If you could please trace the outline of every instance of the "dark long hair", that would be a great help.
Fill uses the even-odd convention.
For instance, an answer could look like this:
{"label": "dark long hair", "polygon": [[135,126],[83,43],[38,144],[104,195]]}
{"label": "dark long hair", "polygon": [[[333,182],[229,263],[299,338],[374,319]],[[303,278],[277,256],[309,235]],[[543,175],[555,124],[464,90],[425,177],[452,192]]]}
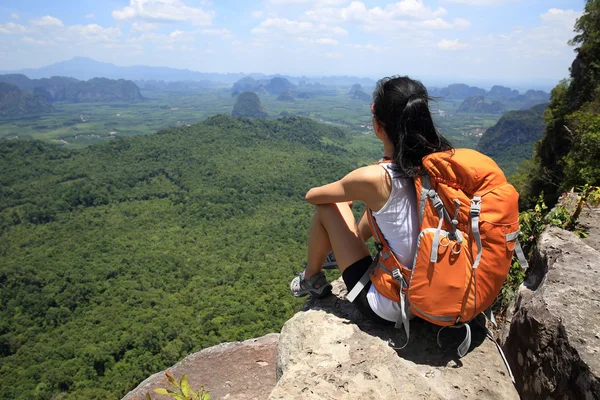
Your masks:
{"label": "dark long hair", "polygon": [[404,177],[415,177],[423,174],[422,167],[422,158],[429,154],[453,149],[452,144],[440,134],[433,122],[429,107],[430,98],[425,87],[421,82],[405,77],[385,77],[378,81],[373,96],[374,101],[372,111],[374,116],[383,126],[388,138],[394,145],[393,161],[397,170]]}

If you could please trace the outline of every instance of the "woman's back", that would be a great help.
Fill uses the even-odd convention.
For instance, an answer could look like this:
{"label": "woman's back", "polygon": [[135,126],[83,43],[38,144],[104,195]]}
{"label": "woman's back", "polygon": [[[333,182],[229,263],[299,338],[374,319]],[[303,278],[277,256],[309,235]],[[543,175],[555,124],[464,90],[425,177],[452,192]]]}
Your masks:
{"label": "woman's back", "polygon": [[412,268],[415,251],[419,225],[418,220],[418,209],[414,184],[413,179],[409,178],[401,178],[394,168],[392,163],[380,164],[387,172],[391,179],[391,190],[387,201],[381,209],[373,213],[381,232],[399,261],[408,268]]}

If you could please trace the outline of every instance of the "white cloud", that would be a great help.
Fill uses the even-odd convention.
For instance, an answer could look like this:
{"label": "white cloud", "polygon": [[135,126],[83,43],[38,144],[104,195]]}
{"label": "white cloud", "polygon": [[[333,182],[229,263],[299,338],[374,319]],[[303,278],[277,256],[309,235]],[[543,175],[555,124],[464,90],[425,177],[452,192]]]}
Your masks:
{"label": "white cloud", "polygon": [[327,58],[336,59],[341,59],[344,57],[343,53],[339,52],[329,52],[325,54]]}
{"label": "white cloud", "polygon": [[223,28],[224,29],[203,29],[201,32],[202,34],[207,35],[217,36],[221,36],[226,39],[230,39],[234,37],[233,36],[231,32],[227,29]]}
{"label": "white cloud", "polygon": [[259,26],[251,30],[251,33],[258,35],[263,34],[267,34],[271,30],[279,30],[289,34],[297,34],[305,32],[311,31],[313,26],[310,22],[302,22],[279,18],[269,18],[261,22]]}
{"label": "white cloud", "polygon": [[454,28],[459,29],[467,29],[471,26],[471,22],[469,20],[461,18],[458,18],[454,19],[452,24]]}
{"label": "white cloud", "polygon": [[302,5],[307,5],[305,4],[312,5],[318,7],[337,5],[347,3],[348,0],[269,0],[268,2],[273,5],[279,6]]}
{"label": "white cloud", "polygon": [[180,36],[184,34],[184,31],[178,30],[176,30],[172,32],[168,35],[173,39],[175,39]]}
{"label": "white cloud", "polygon": [[437,43],[438,48],[445,51],[452,51],[464,49],[468,47],[468,45],[459,41],[458,39],[453,40],[443,39]]}
{"label": "white cloud", "polygon": [[255,10],[251,12],[251,16],[254,18],[261,18],[264,14],[265,13],[261,10]]}
{"label": "white cloud", "polygon": [[251,33],[255,35],[265,35],[271,33],[281,33],[291,35],[312,34],[317,35],[321,34],[346,35],[347,31],[338,26],[332,27],[325,24],[315,24],[311,22],[303,21],[298,21],[281,18],[269,18],[261,22],[259,26],[251,30]]}
{"label": "white cloud", "polygon": [[581,13],[573,10],[565,10],[553,8],[547,12],[540,15],[542,21],[548,24],[554,24],[573,29],[576,21],[581,15]]}
{"label": "white cloud", "polygon": [[318,38],[320,39],[316,39],[315,42],[316,44],[329,45],[337,45],[340,43],[336,40],[331,38]]}
{"label": "white cloud", "polygon": [[327,45],[334,46],[339,44],[338,40],[329,37],[313,39],[304,37],[299,37],[298,36],[297,41],[304,43],[323,45]]}
{"label": "white cloud", "polygon": [[180,0],[130,0],[130,5],[121,9],[114,10],[112,13],[113,18],[120,20],[133,20],[138,19],[156,22],[169,22],[178,21],[176,22],[189,21],[196,25],[201,26],[210,25],[215,14],[213,11],[205,11],[201,8],[197,7],[190,7],[186,5]]}
{"label": "white cloud", "polygon": [[5,24],[0,24],[0,34],[17,34],[26,32],[26,28],[22,25],[13,23],[9,22]]}
{"label": "white cloud", "polygon": [[10,16],[10,18],[17,20],[21,18],[20,17],[19,14],[15,13],[12,13]]}
{"label": "white cloud", "polygon": [[67,37],[72,40],[89,43],[101,43],[116,42],[122,37],[122,33],[119,28],[113,27],[105,28],[97,24],[90,24],[88,25],[75,25],[67,27],[66,31]]}
{"label": "white cloud", "polygon": [[344,22],[362,25],[364,31],[368,32],[388,34],[403,30],[429,30],[452,29],[467,29],[470,25],[470,21],[458,17],[451,22],[441,18],[447,14],[447,10],[441,7],[434,9],[426,6],[422,0],[403,0],[398,2],[389,4],[383,7],[368,8],[363,2],[354,1],[346,7],[317,7],[305,12],[305,16],[308,20],[328,24]]}
{"label": "white cloud", "polygon": [[137,37],[131,38],[126,41],[130,44],[139,44],[154,45],[157,49],[170,50],[183,50],[188,51],[194,43],[196,38],[196,31],[189,31],[175,30],[167,34],[157,33],[144,33]]}
{"label": "white cloud", "polygon": [[153,23],[138,22],[134,22],[132,25],[132,29],[138,32],[149,32],[154,31],[158,29],[158,25]]}
{"label": "white cloud", "polygon": [[39,39],[34,39],[28,36],[25,36],[20,39],[21,42],[30,45],[47,46],[53,44],[53,42],[45,40]]}
{"label": "white cloud", "polygon": [[[28,32],[27,36],[21,39],[24,43],[41,45],[57,42],[69,45],[74,44],[116,43],[120,41],[122,34],[121,30],[116,27],[110,27],[106,28],[97,24],[79,25],[64,26],[61,21],[53,17],[48,16],[30,21],[31,25],[28,30],[21,26],[19,32]],[[50,27],[54,29],[45,29]]]}
{"label": "white cloud", "polygon": [[345,44],[346,47],[362,51],[369,51],[377,53],[382,53],[391,49],[390,47],[386,46],[378,46],[370,44]]}
{"label": "white cloud", "polygon": [[442,0],[445,2],[458,4],[473,5],[489,5],[502,4],[512,2],[521,1],[519,0]]}
{"label": "white cloud", "polygon": [[86,14],[84,18],[89,19],[95,19],[96,15],[95,17],[95,14],[91,13],[90,14]]}
{"label": "white cloud", "polygon": [[311,20],[326,23],[330,23],[335,21],[354,22],[366,24],[370,25],[398,20],[404,20],[411,19],[422,20],[435,19],[447,13],[447,9],[441,8],[434,10],[424,5],[422,0],[402,0],[400,2],[389,4],[382,8],[378,6],[369,9],[365,4],[359,1],[354,1],[345,8],[317,8],[309,10],[304,14]]}
{"label": "white cloud", "polygon": [[38,19],[36,19],[30,20],[31,25],[33,25],[39,27],[64,27],[64,25],[61,20],[51,16],[45,16]]}
{"label": "white cloud", "polygon": [[452,25],[448,22],[441,18],[437,18],[435,19],[422,21],[421,26],[426,29],[448,29],[452,27]]}

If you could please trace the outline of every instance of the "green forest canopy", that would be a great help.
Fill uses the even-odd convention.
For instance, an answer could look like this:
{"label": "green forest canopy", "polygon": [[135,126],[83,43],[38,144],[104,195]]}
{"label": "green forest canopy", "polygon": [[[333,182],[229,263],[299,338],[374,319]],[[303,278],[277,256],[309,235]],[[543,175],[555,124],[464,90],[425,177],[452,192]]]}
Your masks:
{"label": "green forest canopy", "polygon": [[[0,145],[3,166],[0,170],[0,361],[1,398],[12,399],[117,399],[150,374],[173,364],[190,352],[225,341],[240,340],[278,330],[302,303],[288,294],[288,283],[294,272],[302,270],[311,207],[302,200],[307,188],[339,178],[354,167],[372,162],[378,155],[378,145],[358,146],[371,138],[349,136],[339,129],[296,117],[273,120],[252,120],[219,115],[193,126],[172,129],[148,136],[119,139],[73,152],[40,142],[4,141]],[[546,115],[546,131],[528,171],[521,173],[522,192],[529,201],[543,191],[551,204],[562,190],[585,183],[598,185],[600,177],[600,0],[588,0],[583,16],[577,21],[577,57],[571,70],[571,79],[556,86]]]}
{"label": "green forest canopy", "polygon": [[550,104],[545,114],[546,128],[543,138],[536,144],[534,161],[524,165],[518,178],[519,188],[525,202],[531,205],[542,192],[548,205],[555,204],[559,195],[573,187],[585,185],[600,185],[600,0],[587,0],[584,12],[575,25],[576,35],[572,41],[577,55],[571,67],[570,79],[563,81],[552,90]]}
{"label": "green forest canopy", "polygon": [[303,198],[308,188],[339,178],[356,166],[372,162],[381,149],[373,143],[370,151],[351,151],[350,140],[341,129],[294,117],[272,120],[254,120],[218,115],[194,126],[171,129],[154,135],[118,139],[72,152],[43,142],[5,141],[0,143],[3,167],[0,171],[0,355],[1,399],[50,399],[62,393],[65,399],[118,399],[150,375],[173,364],[191,352],[226,341],[242,340],[278,330],[303,303],[289,295],[289,280],[304,266],[307,230],[312,210]]}

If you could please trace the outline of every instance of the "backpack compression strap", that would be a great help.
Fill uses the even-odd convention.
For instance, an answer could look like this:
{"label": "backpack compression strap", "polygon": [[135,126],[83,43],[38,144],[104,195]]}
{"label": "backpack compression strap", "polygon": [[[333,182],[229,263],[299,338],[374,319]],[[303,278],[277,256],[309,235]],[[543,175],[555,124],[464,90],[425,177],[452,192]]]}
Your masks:
{"label": "backpack compression strap", "polygon": [[[401,313],[399,318],[396,323],[395,328],[400,328],[404,326],[406,337],[406,343],[400,347],[393,347],[397,350],[403,349],[408,344],[410,335],[409,314],[409,308],[404,289],[408,289],[408,284],[402,275],[399,268],[400,264],[396,258],[384,237],[372,214],[372,211],[368,207],[366,211],[368,222],[375,240],[378,253],[374,261],[369,268],[346,297],[349,301],[353,302],[369,281],[372,271],[376,268],[380,268],[386,273],[390,275],[399,282],[400,288],[399,292],[400,298],[400,309]],[[391,257],[395,261],[396,267],[391,270],[381,263],[380,260],[387,260]]]}
{"label": "backpack compression strap", "polygon": [[[350,302],[354,301],[358,295],[367,284],[373,271],[377,266],[388,274],[393,276],[393,272],[379,262],[380,256],[384,260],[386,260],[393,255],[372,214],[372,211],[368,207],[365,211],[370,229],[375,240],[376,246],[378,253],[373,262],[369,268],[357,283],[352,290],[348,293],[347,298]],[[387,158],[383,158],[377,162],[376,165],[392,162],[392,160]]]}
{"label": "backpack compression strap", "polygon": [[367,214],[367,218],[371,231],[373,235],[378,253],[375,258],[374,261],[369,268],[357,283],[352,290],[348,293],[347,298],[352,303],[366,285],[368,283],[371,274],[376,267],[382,268],[388,274],[392,275],[392,272],[379,262],[380,257],[385,260],[392,255],[391,251],[373,217],[371,210],[367,208],[365,211]]}

